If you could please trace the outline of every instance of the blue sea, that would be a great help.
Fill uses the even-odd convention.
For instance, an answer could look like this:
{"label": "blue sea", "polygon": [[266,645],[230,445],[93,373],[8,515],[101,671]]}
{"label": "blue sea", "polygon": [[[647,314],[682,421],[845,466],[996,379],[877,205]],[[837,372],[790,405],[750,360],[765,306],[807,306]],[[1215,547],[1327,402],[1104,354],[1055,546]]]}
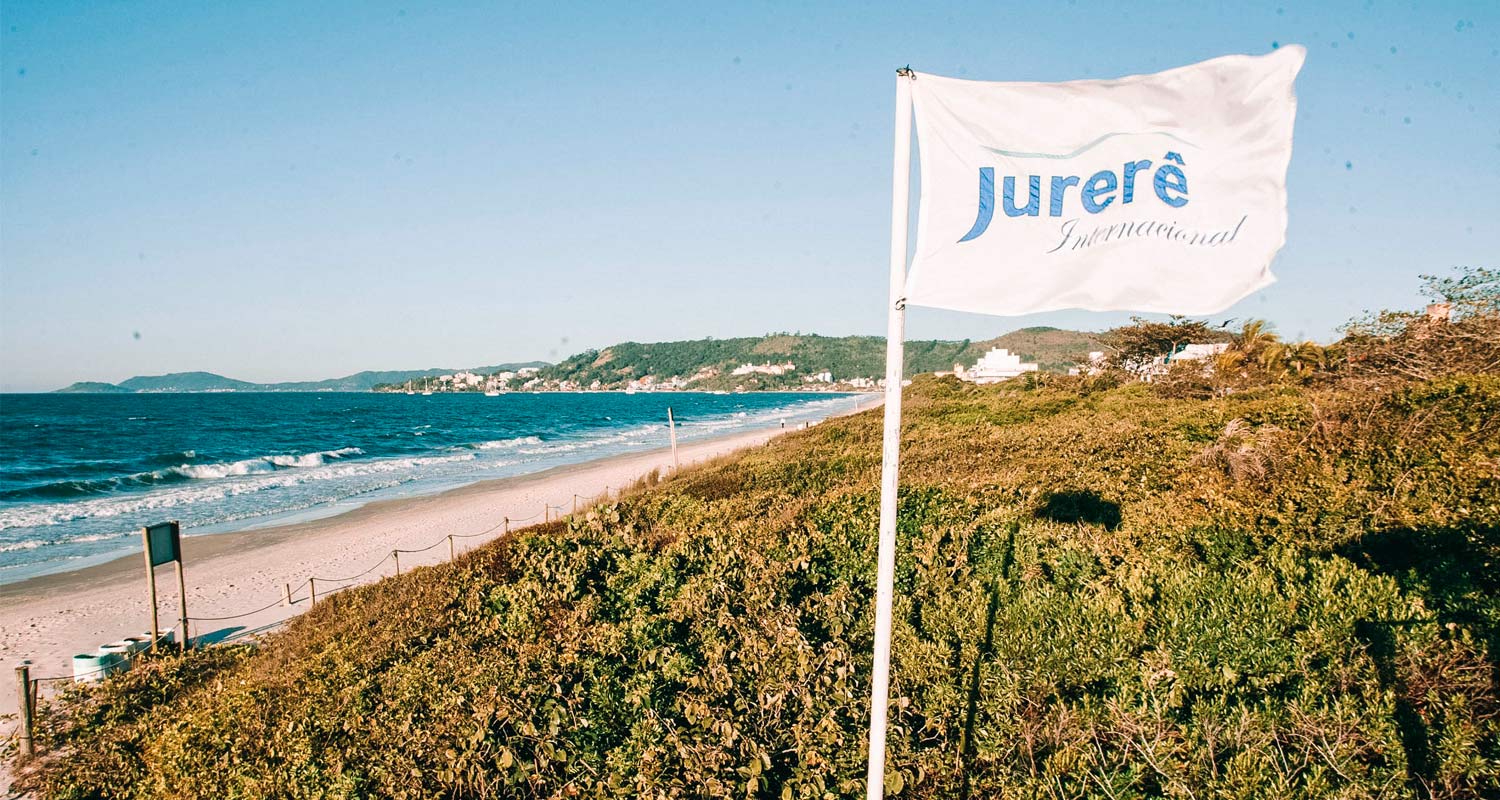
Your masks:
{"label": "blue sea", "polygon": [[238,394],[0,395],[0,583],[90,565],[138,550],[140,526],[178,519],[186,535],[241,530],[339,513],[373,500],[436,492],[485,479],[510,476],[668,444],[667,409],[671,405],[681,441],[823,418],[854,407],[859,396],[791,393],[717,394],[483,394],[254,393]]}

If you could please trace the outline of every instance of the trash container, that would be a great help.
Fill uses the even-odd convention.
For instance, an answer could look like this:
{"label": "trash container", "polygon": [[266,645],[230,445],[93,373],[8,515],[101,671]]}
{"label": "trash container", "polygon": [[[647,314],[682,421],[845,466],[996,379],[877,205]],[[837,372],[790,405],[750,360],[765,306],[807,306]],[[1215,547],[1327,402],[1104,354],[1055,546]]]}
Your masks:
{"label": "trash container", "polygon": [[134,652],[134,646],[131,642],[123,640],[102,645],[97,650],[102,655],[115,655],[120,669],[128,669],[130,665],[130,659]]}
{"label": "trash container", "polygon": [[94,653],[90,654],[77,654],[72,658],[74,680],[81,683],[101,681],[110,674],[118,670],[122,658],[116,653]]}

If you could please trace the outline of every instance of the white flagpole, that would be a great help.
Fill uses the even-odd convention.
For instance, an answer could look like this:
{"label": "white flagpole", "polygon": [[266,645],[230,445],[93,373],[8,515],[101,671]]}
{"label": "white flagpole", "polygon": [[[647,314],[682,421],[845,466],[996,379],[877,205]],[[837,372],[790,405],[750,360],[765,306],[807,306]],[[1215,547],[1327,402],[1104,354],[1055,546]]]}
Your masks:
{"label": "white flagpole", "polygon": [[895,567],[898,476],[904,345],[904,317],[910,181],[911,83],[915,76],[908,67],[897,72],[893,175],[893,190],[885,395],[877,581],[867,779],[867,800],[883,800],[887,708],[889,697],[889,671]]}

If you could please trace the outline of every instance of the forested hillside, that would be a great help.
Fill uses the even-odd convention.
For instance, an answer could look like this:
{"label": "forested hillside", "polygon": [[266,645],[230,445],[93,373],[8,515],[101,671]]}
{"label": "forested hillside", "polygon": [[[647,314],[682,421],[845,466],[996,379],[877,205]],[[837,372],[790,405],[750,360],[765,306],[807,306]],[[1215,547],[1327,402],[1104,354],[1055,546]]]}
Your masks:
{"label": "forested hillside", "polygon": [[[598,381],[601,388],[616,388],[644,376],[689,378],[706,370],[717,371],[717,376],[700,380],[694,388],[740,388],[754,380],[754,389],[800,385],[802,377],[828,371],[836,382],[857,378],[874,379],[884,376],[885,339],[871,336],[832,337],[806,334],[772,334],[767,336],[651,343],[624,342],[601,350],[588,350],[542,370],[537,377],[587,387]],[[969,366],[992,347],[1005,347],[1049,371],[1065,372],[1067,368],[1087,359],[1089,350],[1099,349],[1099,335],[1044,327],[1022,329],[987,341],[910,340],[905,344],[906,375],[951,370],[956,362]],[[741,364],[794,363],[796,372],[783,376],[758,375],[738,381],[727,373]]]}

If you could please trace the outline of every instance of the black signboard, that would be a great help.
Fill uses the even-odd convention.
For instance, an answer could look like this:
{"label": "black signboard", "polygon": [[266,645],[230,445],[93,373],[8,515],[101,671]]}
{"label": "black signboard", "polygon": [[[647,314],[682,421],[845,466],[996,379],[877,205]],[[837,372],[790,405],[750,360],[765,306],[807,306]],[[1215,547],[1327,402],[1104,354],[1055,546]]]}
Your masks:
{"label": "black signboard", "polygon": [[145,545],[149,564],[153,567],[181,560],[180,537],[180,525],[176,522],[168,522],[150,526],[144,529]]}

